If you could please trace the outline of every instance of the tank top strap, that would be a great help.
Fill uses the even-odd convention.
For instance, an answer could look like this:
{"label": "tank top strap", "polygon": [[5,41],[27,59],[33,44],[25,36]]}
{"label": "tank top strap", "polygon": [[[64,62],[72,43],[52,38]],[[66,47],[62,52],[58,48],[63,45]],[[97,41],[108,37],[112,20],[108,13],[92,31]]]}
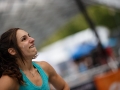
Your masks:
{"label": "tank top strap", "polygon": [[49,78],[48,77],[48,76],[44,70],[43,71],[42,67],[35,62],[33,61],[32,63],[33,65],[38,71],[41,75],[42,76]]}

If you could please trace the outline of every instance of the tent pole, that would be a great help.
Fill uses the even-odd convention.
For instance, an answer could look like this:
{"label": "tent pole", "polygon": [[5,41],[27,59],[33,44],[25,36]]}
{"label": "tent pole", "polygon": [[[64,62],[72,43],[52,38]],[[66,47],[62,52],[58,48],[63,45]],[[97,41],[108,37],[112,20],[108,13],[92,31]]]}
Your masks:
{"label": "tent pole", "polygon": [[99,37],[96,31],[95,25],[89,16],[86,10],[86,8],[83,2],[81,1],[83,0],[75,0],[76,3],[80,11],[81,13],[82,11],[82,15],[83,14],[85,19],[89,25],[92,30],[95,34],[98,40],[98,48],[101,53],[102,51],[102,55],[107,61],[108,56],[105,50],[102,45]]}

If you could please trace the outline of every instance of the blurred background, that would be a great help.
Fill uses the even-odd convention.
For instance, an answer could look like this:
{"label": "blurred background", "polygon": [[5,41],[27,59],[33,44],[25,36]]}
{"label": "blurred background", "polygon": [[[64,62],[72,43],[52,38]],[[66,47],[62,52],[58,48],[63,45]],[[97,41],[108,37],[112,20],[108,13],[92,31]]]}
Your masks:
{"label": "blurred background", "polygon": [[35,43],[38,50],[38,57],[32,61],[46,61],[52,65],[58,74],[60,74],[63,78],[68,84],[72,90],[120,90],[120,69],[119,71],[120,65],[120,9],[120,0],[0,0],[0,34],[9,29],[14,27],[18,27],[23,29],[30,33],[31,36],[36,39]]}

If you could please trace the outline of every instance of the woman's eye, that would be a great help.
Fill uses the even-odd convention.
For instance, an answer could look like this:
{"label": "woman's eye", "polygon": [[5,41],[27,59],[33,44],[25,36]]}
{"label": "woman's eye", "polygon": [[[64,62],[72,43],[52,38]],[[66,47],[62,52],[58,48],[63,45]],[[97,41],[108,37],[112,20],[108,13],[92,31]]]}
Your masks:
{"label": "woman's eye", "polygon": [[23,39],[22,37],[22,41],[26,40],[25,36]]}

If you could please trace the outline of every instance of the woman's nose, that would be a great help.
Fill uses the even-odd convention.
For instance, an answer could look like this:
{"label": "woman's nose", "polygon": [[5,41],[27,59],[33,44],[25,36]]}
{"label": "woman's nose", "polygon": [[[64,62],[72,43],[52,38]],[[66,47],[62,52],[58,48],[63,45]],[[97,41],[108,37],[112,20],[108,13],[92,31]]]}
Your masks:
{"label": "woman's nose", "polygon": [[30,42],[34,42],[36,40],[34,38],[30,37],[29,36],[29,40]]}

